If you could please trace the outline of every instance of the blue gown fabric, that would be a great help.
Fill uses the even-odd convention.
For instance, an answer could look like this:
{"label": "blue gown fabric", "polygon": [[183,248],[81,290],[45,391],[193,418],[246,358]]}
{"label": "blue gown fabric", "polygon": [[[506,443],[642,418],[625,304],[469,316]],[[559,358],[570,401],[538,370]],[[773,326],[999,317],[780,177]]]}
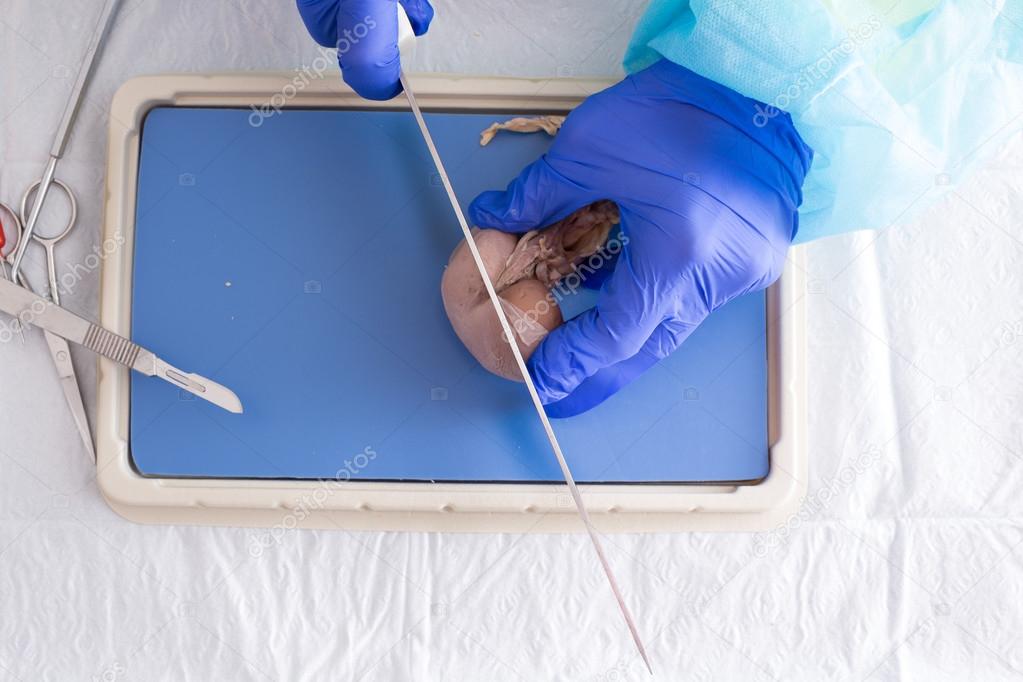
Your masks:
{"label": "blue gown fabric", "polygon": [[858,229],[882,229],[912,217],[961,181],[1023,126],[1023,1],[933,0],[803,0],[788,2],[765,0],[652,0],[635,33],[625,57],[625,69],[633,74],[663,57],[761,102],[747,113],[754,125],[761,126],[786,111],[805,142],[814,150],[814,162],[805,182],[796,243]]}

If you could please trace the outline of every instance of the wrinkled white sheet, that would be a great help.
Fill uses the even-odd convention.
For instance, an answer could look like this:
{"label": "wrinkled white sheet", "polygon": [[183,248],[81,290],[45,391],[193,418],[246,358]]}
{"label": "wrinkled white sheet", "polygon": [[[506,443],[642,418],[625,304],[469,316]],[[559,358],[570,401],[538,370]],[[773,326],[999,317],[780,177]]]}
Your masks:
{"label": "wrinkled white sheet", "polygon": [[[1023,201],[1023,140],[1017,138],[982,175],[913,225],[811,244],[808,294],[811,485],[809,504],[789,528],[770,534],[694,534],[609,537],[607,546],[662,680],[1002,680],[1023,678]],[[250,554],[255,530],[133,526],[104,506],[40,340],[34,331],[27,341],[0,344],[0,680],[429,680],[617,680],[646,678],[584,536],[440,535],[401,533],[292,532],[260,556]],[[146,72],[300,68],[318,55],[288,0],[127,0],[59,173],[81,196],[80,230],[68,246],[72,261],[97,245],[105,158],[107,104],[120,82]],[[517,0],[446,1],[411,70],[544,76],[613,75],[643,2]],[[0,198],[11,203],[39,170],[100,0],[0,0]],[[95,316],[99,278],[86,276],[66,299],[67,307]],[[91,357],[75,355],[92,411],[95,373]]]}

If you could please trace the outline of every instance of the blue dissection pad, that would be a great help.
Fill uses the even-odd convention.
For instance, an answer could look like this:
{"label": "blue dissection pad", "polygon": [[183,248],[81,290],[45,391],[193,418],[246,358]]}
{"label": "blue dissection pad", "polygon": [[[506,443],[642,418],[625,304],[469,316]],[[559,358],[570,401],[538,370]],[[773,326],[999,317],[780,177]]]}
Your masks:
{"label": "blue dissection pad", "polygon": [[[244,415],[230,414],[156,379],[132,375],[130,447],[134,464],[143,475],[188,477],[348,479],[439,481],[560,481],[560,472],[523,385],[496,378],[478,366],[449,327],[438,290],[443,268],[462,235],[411,114],[399,111],[289,110],[264,118],[247,109],[157,108],[144,123],[138,191],[133,294],[133,338],[178,367],[210,377],[232,388],[244,402]],[[710,317],[680,350],[596,410],[553,423],[577,479],[587,482],[753,482],[768,473],[766,321],[763,293],[736,300]],[[426,117],[462,202],[482,191],[502,187],[526,164],[542,154],[551,140],[543,134],[501,134],[487,148],[479,145],[479,131],[516,113],[430,113]]]}

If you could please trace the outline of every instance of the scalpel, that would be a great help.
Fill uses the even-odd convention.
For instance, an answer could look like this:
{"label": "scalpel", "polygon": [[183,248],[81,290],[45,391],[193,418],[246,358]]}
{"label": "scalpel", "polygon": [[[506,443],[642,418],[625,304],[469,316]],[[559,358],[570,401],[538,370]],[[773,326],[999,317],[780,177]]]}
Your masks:
{"label": "scalpel", "polygon": [[15,317],[22,326],[33,325],[74,343],[81,345],[106,358],[148,376],[156,376],[182,389],[233,413],[241,413],[243,409],[239,398],[229,389],[201,376],[184,372],[170,365],[151,352],[127,339],[96,325],[12,282],[0,278],[0,310]]}

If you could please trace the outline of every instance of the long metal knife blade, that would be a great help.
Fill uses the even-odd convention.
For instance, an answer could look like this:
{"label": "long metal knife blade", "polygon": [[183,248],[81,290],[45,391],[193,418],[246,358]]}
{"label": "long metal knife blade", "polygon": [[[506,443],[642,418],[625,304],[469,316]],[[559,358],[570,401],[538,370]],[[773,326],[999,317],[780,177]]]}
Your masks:
{"label": "long metal knife blade", "polygon": [[585,506],[577,485],[571,472],[516,342],[516,338],[508,321],[495,288],[490,278],[431,135],[403,70],[400,74],[400,82],[427,146],[477,267],[524,381],[579,513],[637,649],[651,675],[653,671],[633,618],[627,606]]}
{"label": "long metal knife blade", "polygon": [[148,376],[156,376],[224,409],[234,413],[241,413],[243,409],[240,400],[230,389],[199,375],[184,372],[170,365],[151,352],[127,339],[96,325],[24,288],[6,280],[0,280],[0,310],[14,316],[24,325],[34,325],[71,342],[81,345],[104,357]]}

